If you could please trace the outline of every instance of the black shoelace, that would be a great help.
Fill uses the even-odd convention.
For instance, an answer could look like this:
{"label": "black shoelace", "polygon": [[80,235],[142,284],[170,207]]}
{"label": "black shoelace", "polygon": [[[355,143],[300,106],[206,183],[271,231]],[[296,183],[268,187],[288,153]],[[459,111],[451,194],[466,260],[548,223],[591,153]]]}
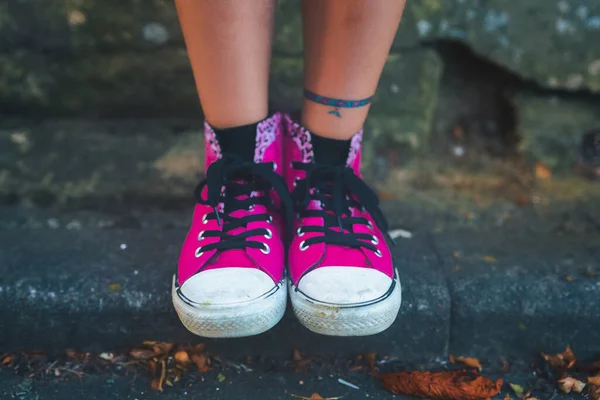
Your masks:
{"label": "black shoelace", "polygon": [[[218,237],[220,241],[200,247],[202,252],[218,249],[220,250],[252,248],[260,249],[267,254],[270,250],[266,245],[258,240],[246,240],[252,236],[263,235],[268,237],[273,233],[264,228],[247,230],[241,234],[233,235],[228,232],[237,228],[246,227],[248,223],[259,221],[272,221],[271,216],[267,213],[247,215],[240,218],[234,217],[230,214],[238,210],[250,210],[257,205],[263,205],[283,214],[289,227],[293,217],[292,203],[285,182],[281,176],[274,171],[274,162],[262,163],[246,162],[234,155],[225,154],[222,158],[210,165],[206,173],[206,179],[197,186],[194,192],[195,197],[198,203],[211,206],[214,211],[203,216],[207,220],[216,220],[222,227],[221,231],[213,230],[201,232],[201,237]],[[279,197],[281,203],[280,208],[276,206],[269,193],[272,188]],[[207,186],[207,194],[206,199],[202,199],[202,191]],[[222,210],[218,209],[221,202]]]}
{"label": "black shoelace", "polygon": [[[295,208],[301,217],[319,217],[324,219],[324,226],[304,226],[299,229],[298,235],[307,232],[315,232],[324,234],[305,240],[301,246],[304,248],[313,244],[322,243],[358,248],[364,247],[381,255],[376,247],[377,238],[371,234],[354,232],[353,225],[358,224],[370,225],[370,221],[363,217],[352,217],[351,208],[365,209],[372,217],[378,227],[387,236],[387,223],[379,207],[379,200],[375,192],[349,167],[324,165],[313,163],[303,163],[293,162],[293,168],[306,171],[306,178],[298,181],[297,185],[292,193]],[[321,210],[306,210],[311,200],[317,200],[320,205]]]}

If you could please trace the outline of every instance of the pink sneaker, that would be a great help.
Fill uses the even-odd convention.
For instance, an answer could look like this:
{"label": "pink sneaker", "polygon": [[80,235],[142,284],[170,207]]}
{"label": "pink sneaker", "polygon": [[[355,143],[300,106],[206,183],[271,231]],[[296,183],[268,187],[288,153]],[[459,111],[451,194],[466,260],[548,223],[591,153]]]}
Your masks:
{"label": "pink sneaker", "polygon": [[377,196],[362,179],[360,168],[362,130],[352,138],[346,164],[337,166],[315,163],[311,134],[286,116],[285,123],[287,132],[284,145],[286,161],[285,177],[295,203],[294,237],[289,249],[288,258],[290,274],[290,296],[295,313],[302,324],[312,331],[323,334],[341,336],[360,336],[378,333],[388,328],[396,319],[401,302],[401,287],[388,245],[387,224],[379,208]]}
{"label": "pink sneaker", "polygon": [[276,115],[258,124],[253,162],[244,160],[233,154],[223,154],[215,132],[205,123],[206,155],[206,178],[196,189],[195,194],[197,201],[190,230],[184,242],[173,281],[172,297],[175,308],[183,324],[193,333],[205,337],[239,337],[259,334],[273,327],[282,317],[286,308],[287,288],[284,270],[283,217],[279,210],[286,211],[290,221],[292,217],[291,200],[283,178],[281,114]]}

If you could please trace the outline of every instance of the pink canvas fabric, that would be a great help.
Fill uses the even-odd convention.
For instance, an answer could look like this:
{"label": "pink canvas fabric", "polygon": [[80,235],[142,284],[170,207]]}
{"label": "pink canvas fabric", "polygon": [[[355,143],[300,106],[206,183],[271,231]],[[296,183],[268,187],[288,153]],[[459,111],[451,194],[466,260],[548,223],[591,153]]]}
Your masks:
{"label": "pink canvas fabric", "polygon": [[[231,267],[260,269],[270,276],[276,284],[283,279],[285,250],[282,242],[283,228],[283,222],[278,214],[259,203],[250,210],[238,210],[232,213],[232,217],[241,217],[254,214],[263,214],[267,213],[272,217],[271,221],[262,221],[250,222],[244,227],[239,227],[228,232],[232,235],[238,235],[246,231],[261,228],[268,229],[271,235],[264,235],[252,236],[250,240],[262,242],[268,246],[269,251],[265,252],[258,248],[200,251],[201,247],[217,242],[220,238],[212,237],[204,237],[202,232],[213,231],[222,231],[223,227],[219,225],[215,219],[205,219],[206,215],[214,211],[211,206],[200,204],[196,204],[193,215],[191,226],[183,245],[178,262],[178,272],[177,277],[179,285],[200,271]],[[273,162],[277,173],[283,174],[283,161],[282,156],[283,134],[281,128],[282,115],[276,114],[258,124],[256,138],[256,144],[254,158],[254,163]],[[204,128],[206,149],[206,171],[215,162],[222,157],[221,150],[215,133],[209,124],[205,124]],[[206,186],[202,193],[202,197],[206,198]],[[222,212],[224,204],[220,203],[218,207]]]}
{"label": "pink canvas fabric", "polygon": [[[391,252],[386,242],[385,233],[380,230],[369,213],[360,209],[351,208],[352,217],[363,217],[369,220],[370,224],[353,224],[353,230],[357,233],[364,233],[374,236],[374,243],[378,252],[361,247],[360,249],[322,243],[318,243],[307,246],[301,246],[302,242],[323,233],[303,232],[298,229],[307,226],[324,226],[323,218],[310,217],[306,218],[299,218],[297,214],[294,223],[294,236],[288,251],[288,263],[292,282],[296,287],[302,277],[308,272],[318,268],[334,266],[346,266],[376,269],[393,279],[394,273]],[[289,116],[284,116],[285,131],[284,150],[286,159],[284,177],[291,192],[294,188],[298,181],[305,178],[306,172],[297,170],[292,167],[293,162],[311,163],[315,161],[311,141],[311,133],[292,120]],[[353,136],[346,164],[353,170],[356,175],[360,177],[362,131]],[[320,209],[321,205],[314,200],[309,203],[308,209]]]}

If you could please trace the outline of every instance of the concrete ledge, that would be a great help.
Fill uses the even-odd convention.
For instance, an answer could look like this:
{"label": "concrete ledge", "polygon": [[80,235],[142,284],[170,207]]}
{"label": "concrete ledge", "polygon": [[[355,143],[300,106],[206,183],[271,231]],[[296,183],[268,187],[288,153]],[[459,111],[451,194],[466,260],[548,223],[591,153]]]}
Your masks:
{"label": "concrete ledge", "polygon": [[232,357],[248,355],[287,357],[295,347],[320,356],[354,354],[363,351],[372,351],[409,358],[432,357],[446,355],[449,324],[449,296],[431,248],[423,238],[401,245],[395,252],[405,288],[403,308],[396,324],[385,333],[367,338],[329,338],[311,333],[296,321],[290,310],[275,329],[254,338],[230,340],[203,340],[189,334],[180,324],[172,308],[169,290],[180,245],[186,229],[84,229],[75,231],[62,229],[0,231],[0,270],[3,282],[0,288],[0,331],[2,335],[3,350],[14,350],[31,348],[56,349],[71,347],[97,350],[132,345],[139,341],[151,339],[190,342],[204,341],[213,351]]}

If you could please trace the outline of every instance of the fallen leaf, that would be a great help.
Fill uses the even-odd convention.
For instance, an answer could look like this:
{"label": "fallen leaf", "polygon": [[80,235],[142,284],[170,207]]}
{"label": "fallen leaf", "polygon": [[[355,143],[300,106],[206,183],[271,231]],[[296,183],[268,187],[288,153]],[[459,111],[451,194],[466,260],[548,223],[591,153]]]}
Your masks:
{"label": "fallen leaf", "polygon": [[132,357],[137,360],[147,360],[155,356],[155,355],[154,351],[147,349],[132,349],[129,353],[131,357]]}
{"label": "fallen leaf", "polygon": [[208,357],[204,354],[193,354],[191,358],[192,360],[196,365],[198,369],[198,371],[204,373],[209,371],[209,361]]}
{"label": "fallen leaf", "polygon": [[523,389],[523,387],[517,384],[509,383],[509,385],[513,391],[519,398],[523,399],[527,398],[530,394],[530,392]]}
{"label": "fallen leaf", "polygon": [[12,362],[13,361],[13,357],[9,355],[3,358],[1,363],[2,365],[6,365]]}
{"label": "fallen leaf", "polygon": [[588,385],[588,393],[591,399],[594,400],[600,400],[600,386],[593,385],[589,384],[591,385]]}
{"label": "fallen leaf", "polygon": [[530,201],[530,196],[521,193],[516,196],[514,200],[515,203],[520,206],[524,206],[530,204],[531,200]]}
{"label": "fallen leaf", "polygon": [[542,356],[551,367],[559,369],[570,369],[574,367],[576,363],[576,358],[572,350],[569,345],[568,345],[563,353],[552,355],[542,353]]}
{"label": "fallen leaf", "polygon": [[596,375],[598,376],[588,377],[587,379],[588,383],[596,386],[600,386],[600,375]]}
{"label": "fallen leaf", "polygon": [[228,379],[227,378],[224,374],[220,373],[217,375],[217,379],[219,383],[221,383]]}
{"label": "fallen leaf", "polygon": [[569,275],[567,275],[563,277],[564,280],[568,282],[574,281],[572,280],[574,279],[573,276]]}
{"label": "fallen leaf", "polygon": [[538,162],[535,166],[535,174],[536,178],[541,179],[547,179],[551,177],[552,173],[550,169],[543,164]]}
{"label": "fallen leaf", "polygon": [[108,291],[111,293],[115,293],[120,291],[121,289],[121,285],[117,283],[113,283],[108,285]]}
{"label": "fallen leaf", "polygon": [[[578,380],[571,377],[567,377],[558,381],[558,386],[561,391],[565,393],[569,393],[573,391],[577,393],[581,393],[585,387],[586,384]],[[589,377],[588,380],[589,383]]]}
{"label": "fallen leaf", "polygon": [[293,361],[300,361],[304,358],[300,350],[296,348],[293,351],[292,357]]}
{"label": "fallen leaf", "polygon": [[165,360],[161,361],[161,367],[160,376],[153,379],[151,383],[151,388],[154,390],[162,392],[163,390],[163,383],[165,379],[166,373],[166,369]]}
{"label": "fallen leaf", "polygon": [[495,257],[491,256],[485,256],[481,257],[481,259],[487,262],[492,263],[496,263],[497,261],[497,259]]}
{"label": "fallen leaf", "polygon": [[501,358],[502,370],[502,372],[507,373],[510,369],[510,365],[506,359],[505,358]]}
{"label": "fallen leaf", "polygon": [[373,376],[377,376],[378,372],[375,367],[376,358],[376,354],[375,352],[371,352],[366,355],[366,359],[369,367],[370,374]]}
{"label": "fallen leaf", "polygon": [[337,400],[343,398],[341,397],[332,397],[324,398],[320,395],[318,393],[314,393],[310,396],[312,397],[306,397],[293,394],[291,394],[292,397],[304,400]]}
{"label": "fallen leaf", "polygon": [[452,134],[454,138],[461,140],[464,138],[464,132],[462,126],[459,124],[454,127],[452,131]]}
{"label": "fallen leaf", "polygon": [[164,342],[160,342],[152,346],[155,355],[164,355],[170,352],[171,352],[174,347],[173,343]]}
{"label": "fallen leaf", "polygon": [[65,353],[68,358],[74,359],[79,358],[78,355],[78,353],[73,349],[67,349],[66,348]]}
{"label": "fallen leaf", "polygon": [[511,400],[510,397],[509,393],[508,395],[507,393],[504,399],[505,400]]}
{"label": "fallen leaf", "polygon": [[190,363],[190,359],[188,354],[186,351],[183,350],[177,351],[174,356],[174,357],[177,363],[183,364],[187,364]]}
{"label": "fallen leaf", "polygon": [[380,191],[377,193],[380,200],[395,200],[398,198],[396,194],[388,192]]}
{"label": "fallen leaf", "polygon": [[405,394],[420,397],[425,397],[435,399],[458,400],[476,400],[493,397],[500,392],[502,385],[502,380],[500,379],[493,381],[470,371],[458,371],[454,372],[440,372],[436,373],[426,372],[406,372],[385,374],[381,376],[383,387],[394,394]]}
{"label": "fallen leaf", "polygon": [[293,352],[292,358],[294,362],[296,370],[300,372],[305,372],[308,368],[312,361],[312,357],[306,357],[300,350],[296,348]]}
{"label": "fallen leaf", "polygon": [[477,358],[467,357],[453,357],[450,353],[449,357],[449,361],[452,363],[460,363],[465,365],[471,368],[474,368],[480,371],[482,370],[482,366]]}

